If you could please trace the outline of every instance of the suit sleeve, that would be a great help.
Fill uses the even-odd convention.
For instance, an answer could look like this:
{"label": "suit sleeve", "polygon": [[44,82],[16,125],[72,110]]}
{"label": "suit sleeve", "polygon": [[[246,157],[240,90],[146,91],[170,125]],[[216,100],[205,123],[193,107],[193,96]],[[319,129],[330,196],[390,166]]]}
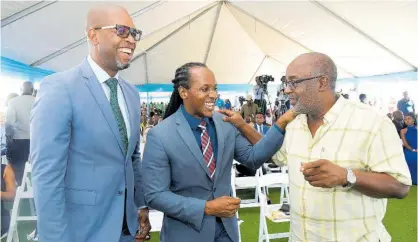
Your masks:
{"label": "suit sleeve", "polygon": [[138,209],[144,208],[146,207],[143,189],[143,187],[141,184],[142,166],[140,148],[140,141],[139,138],[134,152],[132,158],[132,164],[134,176],[135,190],[135,195],[134,197],[135,203]]}
{"label": "suit sleeve", "polygon": [[[144,208],[146,207],[144,195],[143,190],[143,188],[141,184],[142,164],[141,155],[141,136],[139,132],[138,135],[138,141],[132,156],[132,163],[134,178],[134,188],[135,186],[134,199],[135,203],[138,209]],[[132,86],[132,88],[134,92],[138,97],[137,103],[139,104],[139,112],[141,109],[141,105],[140,100],[136,90]]]}
{"label": "suit sleeve", "polygon": [[30,128],[31,132],[30,147],[30,160],[32,164],[32,178],[34,193],[34,198],[38,217],[37,226],[41,241],[46,242],[72,242],[71,236],[68,230],[68,216],[66,208],[66,201],[64,187],[64,180],[66,172],[71,132],[72,108],[70,98],[68,92],[63,83],[55,79],[45,79],[41,84],[40,91],[32,110]]}
{"label": "suit sleeve", "polygon": [[154,129],[151,129],[148,134],[143,159],[143,169],[142,182],[144,189],[145,198],[148,206],[163,212],[167,215],[175,218],[189,225],[193,226],[196,230],[201,231],[206,201],[190,197],[184,197],[176,194],[170,191],[171,175],[170,163],[163,146],[161,140],[154,131]]}
{"label": "suit sleeve", "polygon": [[280,132],[278,127],[274,127],[270,128],[266,134],[257,144],[253,145],[246,139],[245,139],[235,127],[233,127],[235,131],[236,138],[235,139],[235,147],[234,158],[239,162],[249,168],[258,169],[262,164],[270,159],[281,147],[284,139],[284,135]]}

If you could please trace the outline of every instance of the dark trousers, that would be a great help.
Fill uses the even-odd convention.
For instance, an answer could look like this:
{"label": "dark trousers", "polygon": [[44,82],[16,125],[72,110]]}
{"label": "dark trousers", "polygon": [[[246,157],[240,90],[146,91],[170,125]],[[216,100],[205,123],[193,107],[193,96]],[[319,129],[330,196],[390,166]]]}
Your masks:
{"label": "dark trousers", "polygon": [[15,139],[11,142],[7,142],[7,156],[9,163],[15,174],[15,179],[19,187],[21,185],[25,166],[25,164],[28,160],[29,155],[30,151],[30,140],[28,139]]}
{"label": "dark trousers", "polygon": [[257,100],[254,100],[254,103],[258,105],[257,106],[260,108],[260,112],[262,112],[265,116],[266,112],[266,108],[267,108],[266,104],[266,100],[262,99],[262,100],[255,99]]}

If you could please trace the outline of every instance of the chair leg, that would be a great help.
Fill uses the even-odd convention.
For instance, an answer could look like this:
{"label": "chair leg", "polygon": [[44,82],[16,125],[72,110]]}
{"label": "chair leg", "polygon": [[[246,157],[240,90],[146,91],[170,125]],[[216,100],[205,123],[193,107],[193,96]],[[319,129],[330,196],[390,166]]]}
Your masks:
{"label": "chair leg", "polygon": [[8,231],[7,242],[14,242],[15,232],[17,229],[17,219],[21,197],[21,191],[22,187],[20,185],[17,189],[15,198],[13,204],[12,212],[11,217],[9,229]]}

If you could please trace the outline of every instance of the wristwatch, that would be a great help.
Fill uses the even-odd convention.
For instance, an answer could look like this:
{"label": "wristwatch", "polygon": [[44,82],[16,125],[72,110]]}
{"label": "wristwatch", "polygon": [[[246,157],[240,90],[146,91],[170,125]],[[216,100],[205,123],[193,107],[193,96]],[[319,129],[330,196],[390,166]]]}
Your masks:
{"label": "wristwatch", "polygon": [[347,171],[347,184],[343,185],[344,188],[352,188],[356,182],[356,177],[352,170],[348,168],[346,169]]}

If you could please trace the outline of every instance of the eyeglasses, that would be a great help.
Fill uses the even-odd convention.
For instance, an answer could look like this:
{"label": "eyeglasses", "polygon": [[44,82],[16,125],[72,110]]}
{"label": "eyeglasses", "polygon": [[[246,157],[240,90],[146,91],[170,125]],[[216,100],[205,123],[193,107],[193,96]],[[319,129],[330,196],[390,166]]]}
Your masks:
{"label": "eyeglasses", "polygon": [[116,29],[116,33],[119,37],[126,38],[131,34],[135,41],[139,41],[140,40],[142,35],[142,31],[137,29],[122,25],[111,25],[113,26],[96,27],[95,30],[106,29]]}
{"label": "eyeglasses", "polygon": [[319,78],[323,76],[324,75],[322,75],[318,76],[311,77],[300,79],[296,79],[291,81],[287,80],[288,81],[284,82],[284,88],[285,88],[289,87],[291,90],[295,90],[297,86],[297,84],[299,84],[305,81],[310,80],[317,78]]}

